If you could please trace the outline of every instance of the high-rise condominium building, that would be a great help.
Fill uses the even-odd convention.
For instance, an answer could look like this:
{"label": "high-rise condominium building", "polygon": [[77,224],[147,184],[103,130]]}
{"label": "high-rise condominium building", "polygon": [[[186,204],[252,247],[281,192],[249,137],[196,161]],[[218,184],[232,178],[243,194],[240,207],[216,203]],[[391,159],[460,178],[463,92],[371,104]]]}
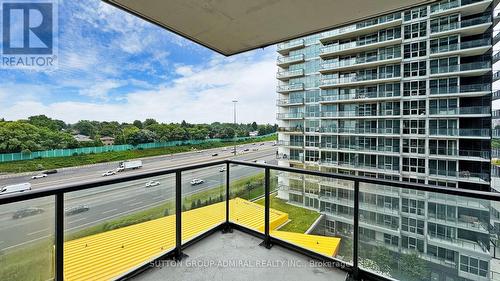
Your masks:
{"label": "high-rise condominium building", "polygon": [[[277,79],[280,165],[430,185],[451,188],[490,191],[492,62],[493,28],[493,0],[447,0],[416,8],[386,15],[277,45]],[[494,264],[489,203],[407,190],[373,186],[361,187],[359,233],[365,247],[381,246],[399,254],[416,253],[427,262],[431,280],[490,280]],[[281,187],[277,195],[291,203],[322,212],[325,233],[352,238],[353,192],[350,184],[282,175],[279,179]]]}

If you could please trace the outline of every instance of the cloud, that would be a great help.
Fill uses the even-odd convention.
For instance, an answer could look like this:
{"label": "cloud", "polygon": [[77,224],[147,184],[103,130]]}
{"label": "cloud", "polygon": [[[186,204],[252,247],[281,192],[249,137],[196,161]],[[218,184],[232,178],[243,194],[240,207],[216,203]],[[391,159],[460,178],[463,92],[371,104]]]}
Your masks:
{"label": "cloud", "polygon": [[119,87],[123,85],[123,83],[118,81],[111,80],[107,80],[105,81],[101,81],[94,84],[94,85],[87,89],[82,89],[79,93],[84,96],[89,97],[93,99],[109,100],[109,96],[108,95],[110,91]]}

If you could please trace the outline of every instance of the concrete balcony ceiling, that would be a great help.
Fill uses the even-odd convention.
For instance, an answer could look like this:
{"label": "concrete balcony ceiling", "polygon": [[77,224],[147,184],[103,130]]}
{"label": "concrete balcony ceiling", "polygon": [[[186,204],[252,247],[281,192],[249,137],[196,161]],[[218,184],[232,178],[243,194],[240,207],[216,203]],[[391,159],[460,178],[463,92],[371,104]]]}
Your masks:
{"label": "concrete balcony ceiling", "polygon": [[127,0],[102,0],[132,14],[153,23],[222,54],[227,56],[263,47],[341,26],[415,6],[435,2],[431,0],[391,0],[377,1],[355,0],[317,0],[307,1],[285,0],[217,0],[172,0],[168,1],[158,0],[141,1]]}

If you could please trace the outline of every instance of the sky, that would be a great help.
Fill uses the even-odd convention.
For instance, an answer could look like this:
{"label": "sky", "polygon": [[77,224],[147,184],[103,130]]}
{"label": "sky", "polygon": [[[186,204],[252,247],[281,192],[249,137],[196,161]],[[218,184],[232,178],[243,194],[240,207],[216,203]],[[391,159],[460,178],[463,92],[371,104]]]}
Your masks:
{"label": "sky", "polygon": [[71,123],[84,120],[131,122],[137,119],[153,118],[162,122],[179,122],[183,120],[192,123],[233,122],[233,99],[237,100],[237,122],[275,123],[276,51],[274,46],[249,52],[231,57],[225,57],[181,37],[128,14],[98,0],[59,0],[58,32],[59,66],[55,71],[37,71],[0,69],[0,118],[15,120],[34,115],[42,114]]}

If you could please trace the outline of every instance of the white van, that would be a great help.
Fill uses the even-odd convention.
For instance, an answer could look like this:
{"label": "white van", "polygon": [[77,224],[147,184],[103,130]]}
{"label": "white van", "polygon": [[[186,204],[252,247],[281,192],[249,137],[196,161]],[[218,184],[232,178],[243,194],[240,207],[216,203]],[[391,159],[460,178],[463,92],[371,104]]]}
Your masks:
{"label": "white van", "polygon": [[11,193],[22,192],[31,190],[31,184],[29,183],[22,183],[20,184],[11,185],[5,186],[0,188],[0,195],[11,194]]}

